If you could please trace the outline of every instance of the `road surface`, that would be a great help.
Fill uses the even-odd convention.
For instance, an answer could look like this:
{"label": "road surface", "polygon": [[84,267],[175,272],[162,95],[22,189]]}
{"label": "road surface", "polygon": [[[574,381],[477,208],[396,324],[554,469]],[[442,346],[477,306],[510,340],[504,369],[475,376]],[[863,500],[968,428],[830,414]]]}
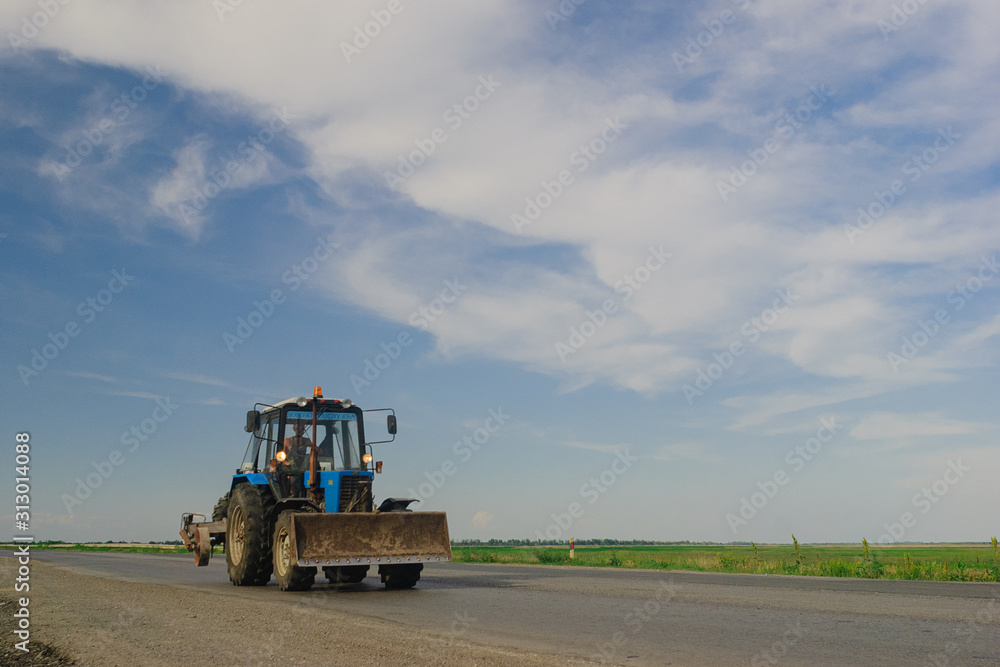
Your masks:
{"label": "road surface", "polygon": [[[453,564],[428,565],[416,590],[385,591],[373,575],[360,585],[336,587],[322,583],[307,593],[281,593],[273,583],[263,588],[231,586],[223,557],[214,557],[209,567],[197,568],[190,556],[46,551],[34,551],[33,564],[44,569],[33,580],[48,605],[71,591],[46,591],[46,573],[75,574],[73,579],[112,589],[122,581],[131,585],[130,615],[143,615],[143,590],[150,590],[150,606],[158,598],[151,591],[173,591],[197,608],[206,599],[222,610],[265,604],[274,618],[362,618],[379,637],[391,637],[394,628],[406,633],[406,642],[429,642],[462,665],[464,651],[479,664],[518,664],[538,659],[538,664],[599,663],[638,665],[892,665],[921,666],[1000,665],[1000,584],[895,581],[582,568]],[[212,641],[212,618],[201,617],[204,637],[188,639]],[[10,560],[1,559],[5,587],[9,592]],[[340,664],[304,656],[299,664]],[[428,653],[426,665],[444,659]],[[160,638],[163,646],[183,639]],[[321,652],[328,658],[335,639]],[[118,630],[126,637],[128,623]],[[418,654],[411,664],[422,664]]]}

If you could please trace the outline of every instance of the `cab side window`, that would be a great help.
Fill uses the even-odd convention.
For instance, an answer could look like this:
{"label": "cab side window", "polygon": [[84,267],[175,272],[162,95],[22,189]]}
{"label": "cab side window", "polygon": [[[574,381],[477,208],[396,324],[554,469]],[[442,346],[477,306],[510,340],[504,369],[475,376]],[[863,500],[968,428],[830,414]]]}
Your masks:
{"label": "cab side window", "polygon": [[277,431],[278,418],[276,416],[262,422],[260,433],[261,441],[262,439],[258,461],[258,468],[261,470],[269,470],[269,463],[273,459],[275,452],[274,436]]}

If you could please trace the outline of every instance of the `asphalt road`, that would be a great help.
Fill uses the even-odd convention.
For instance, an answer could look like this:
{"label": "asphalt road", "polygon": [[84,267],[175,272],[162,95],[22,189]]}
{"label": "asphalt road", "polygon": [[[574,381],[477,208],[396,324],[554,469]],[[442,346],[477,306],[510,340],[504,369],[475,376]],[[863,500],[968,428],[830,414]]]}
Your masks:
{"label": "asphalt road", "polygon": [[307,593],[281,593],[273,583],[263,588],[233,587],[228,579],[224,557],[214,557],[209,567],[197,568],[189,556],[37,551],[31,557],[80,573],[135,583],[157,583],[209,593],[341,611],[400,624],[431,634],[475,643],[626,665],[898,665],[915,666],[1000,665],[1000,584],[888,581],[582,568],[451,564],[428,565],[416,590],[385,591],[373,575],[357,586],[332,587],[323,582]]}

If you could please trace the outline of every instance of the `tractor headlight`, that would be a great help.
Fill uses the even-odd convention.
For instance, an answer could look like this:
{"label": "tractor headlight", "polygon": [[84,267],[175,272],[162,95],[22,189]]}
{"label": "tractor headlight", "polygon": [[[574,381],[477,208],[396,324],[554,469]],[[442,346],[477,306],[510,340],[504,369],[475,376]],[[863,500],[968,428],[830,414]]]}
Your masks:
{"label": "tractor headlight", "polygon": [[373,459],[372,455],[369,453],[365,453],[362,458],[363,461],[365,465],[367,465],[371,463]]}
{"label": "tractor headlight", "polygon": [[285,452],[283,451],[279,451],[275,456],[276,460],[280,462],[282,462],[286,460],[287,456]]}

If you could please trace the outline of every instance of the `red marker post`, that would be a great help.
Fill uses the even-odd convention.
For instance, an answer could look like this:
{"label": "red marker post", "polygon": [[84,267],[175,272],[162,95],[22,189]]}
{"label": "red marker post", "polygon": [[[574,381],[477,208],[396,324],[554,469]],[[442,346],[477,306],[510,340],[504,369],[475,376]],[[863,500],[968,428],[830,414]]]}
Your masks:
{"label": "red marker post", "polygon": [[574,559],[575,557],[575,541],[573,537],[571,537],[570,540],[570,550],[569,555],[570,559]]}

